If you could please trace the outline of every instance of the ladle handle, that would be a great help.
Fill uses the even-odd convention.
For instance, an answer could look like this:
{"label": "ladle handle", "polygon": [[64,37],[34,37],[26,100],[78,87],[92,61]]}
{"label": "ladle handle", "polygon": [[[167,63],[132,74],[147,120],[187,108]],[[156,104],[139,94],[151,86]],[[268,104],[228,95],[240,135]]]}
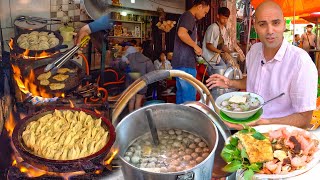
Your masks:
{"label": "ladle handle", "polygon": [[263,106],[270,102],[270,101],[274,101],[273,100],[278,98],[286,94],[284,93],[282,93],[277,96],[268,100],[261,105]]}
{"label": "ladle handle", "polygon": [[152,115],[152,109],[146,109],[146,115],[148,122],[148,123],[152,137],[153,141],[155,146],[158,146],[159,144],[159,139],[156,126]]}
{"label": "ladle handle", "polygon": [[[210,92],[206,86],[200,81],[195,78],[191,75],[182,71],[178,70],[160,70],[156,71],[153,71],[149,73],[144,75],[135,81],[123,92],[121,96],[116,103],[115,107],[112,114],[112,122],[114,125],[118,117],[130,99],[139,91],[147,85],[154,82],[161,80],[164,78],[173,77],[178,77],[188,82],[197,89],[205,103],[208,105],[210,101],[217,111],[218,109],[219,108],[215,107],[215,103],[213,98]],[[206,94],[206,98],[205,100],[203,94],[205,93]]]}

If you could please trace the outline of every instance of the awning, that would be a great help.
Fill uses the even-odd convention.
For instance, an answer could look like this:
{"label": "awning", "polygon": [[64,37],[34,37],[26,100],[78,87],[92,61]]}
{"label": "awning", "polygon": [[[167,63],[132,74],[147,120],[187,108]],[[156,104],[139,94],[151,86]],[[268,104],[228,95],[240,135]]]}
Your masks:
{"label": "awning", "polygon": [[[301,15],[307,13],[320,12],[320,0],[274,0],[275,2],[279,4],[283,11],[285,17]],[[251,0],[250,2],[254,8],[258,8],[256,7],[261,3],[265,1],[266,0]]]}

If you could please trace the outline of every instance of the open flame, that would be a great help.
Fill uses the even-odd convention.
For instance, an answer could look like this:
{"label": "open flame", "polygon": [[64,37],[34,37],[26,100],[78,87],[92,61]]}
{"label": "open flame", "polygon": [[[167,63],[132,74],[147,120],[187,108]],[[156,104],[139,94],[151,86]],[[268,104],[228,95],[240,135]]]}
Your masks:
{"label": "open flame", "polygon": [[13,39],[11,38],[9,42],[9,46],[12,51],[13,49]]}
{"label": "open flame", "polygon": [[119,149],[117,148],[115,149],[114,149],[110,151],[111,155],[110,156],[104,163],[106,165],[110,165],[112,161],[118,153],[119,151]]}
{"label": "open flame", "polygon": [[[65,179],[68,179],[73,176],[82,175],[86,173],[83,171],[72,172],[64,173],[59,173],[51,172],[40,169],[37,168],[31,165],[24,162],[23,159],[20,158],[20,159],[13,155],[12,158],[13,159],[12,166],[13,166],[17,167],[20,171],[21,172],[25,174],[30,178],[34,178],[39,177],[45,175],[53,176],[57,176],[61,177]],[[46,169],[44,166],[43,169]]]}
{"label": "open flame", "polygon": [[75,107],[74,103],[70,100],[69,99],[70,107],[73,108]]}
{"label": "open flame", "polygon": [[12,135],[14,128],[16,124],[15,123],[14,117],[12,112],[10,112],[9,118],[10,119],[5,122],[5,127],[10,137],[12,137]]}
{"label": "open flame", "polygon": [[24,78],[22,77],[20,68],[18,66],[14,65],[12,65],[13,70],[14,74],[14,78],[19,88],[24,94],[28,94],[30,93],[34,97],[38,96],[38,98],[48,98],[57,97],[61,97],[62,94],[61,93],[51,94],[47,93],[45,89],[37,86],[35,82],[35,74],[33,70],[32,69],[28,77]]}

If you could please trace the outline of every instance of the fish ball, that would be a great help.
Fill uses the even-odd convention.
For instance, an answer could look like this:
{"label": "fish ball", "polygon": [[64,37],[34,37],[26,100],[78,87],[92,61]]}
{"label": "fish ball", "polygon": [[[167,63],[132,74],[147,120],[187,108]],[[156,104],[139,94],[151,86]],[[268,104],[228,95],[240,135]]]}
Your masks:
{"label": "fish ball", "polygon": [[201,142],[201,138],[196,138],[193,140],[197,143]]}
{"label": "fish ball", "polygon": [[175,130],[175,132],[177,135],[181,135],[182,134],[182,130],[177,130],[179,129]]}
{"label": "fish ball", "polygon": [[194,135],[190,134],[189,133],[188,138],[193,140],[195,137]]}
{"label": "fish ball", "polygon": [[189,161],[193,158],[189,155],[184,155],[183,158],[185,161]]}
{"label": "fish ball", "polygon": [[226,101],[222,101],[221,106],[227,106],[229,104],[228,101],[224,100]]}
{"label": "fish ball", "polygon": [[203,148],[206,147],[206,143],[202,142],[201,141],[198,145],[198,146]]}
{"label": "fish ball", "polygon": [[201,153],[202,152],[202,148],[198,148],[200,147],[196,148],[195,149],[196,154],[197,153]]}
{"label": "fish ball", "polygon": [[182,135],[178,135],[176,139],[180,141],[184,140],[183,139],[183,136]]}
{"label": "fish ball", "polygon": [[182,144],[178,141],[177,141],[173,143],[173,147],[180,147],[181,145]]}
{"label": "fish ball", "polygon": [[199,156],[197,152],[196,154],[195,152],[191,154],[192,158],[195,159]]}
{"label": "fish ball", "polygon": [[131,158],[131,162],[135,164],[139,163],[140,159],[138,156],[134,156]]}
{"label": "fish ball", "polygon": [[194,149],[196,148],[196,144],[193,143],[189,145],[189,148]]}
{"label": "fish ball", "polygon": [[124,159],[125,161],[130,162],[130,157],[129,156],[125,156]]}
{"label": "fish ball", "polygon": [[132,156],[133,154],[133,152],[129,151],[124,154],[127,156]]}
{"label": "fish ball", "polygon": [[180,151],[179,150],[178,155],[181,156],[185,155],[185,152],[184,151]]}
{"label": "fish ball", "polygon": [[151,162],[147,164],[147,168],[155,168],[156,166],[155,162]]}
{"label": "fish ball", "polygon": [[189,165],[193,167],[194,166],[197,164],[195,160],[191,160],[189,163]]}
{"label": "fish ball", "polygon": [[174,135],[175,134],[174,130],[170,130],[167,132],[171,135]]}
{"label": "fish ball", "polygon": [[194,151],[191,149],[188,148],[185,150],[186,154],[191,155]]}
{"label": "fish ball", "polygon": [[170,164],[170,165],[177,166],[180,164],[180,161],[176,160],[172,160]]}
{"label": "fish ball", "polygon": [[180,166],[177,166],[176,169],[176,171],[180,171],[184,170],[184,168]]}
{"label": "fish ball", "polygon": [[197,163],[199,163],[203,161],[204,160],[203,157],[197,157],[196,160]]}
{"label": "fish ball", "polygon": [[177,154],[172,154],[171,158],[174,159],[176,159],[180,156]]}
{"label": "fish ball", "polygon": [[210,153],[206,152],[202,154],[202,156],[204,159],[208,157],[210,155],[208,154]]}
{"label": "fish ball", "polygon": [[206,147],[204,149],[203,147],[203,152],[210,152],[210,149]]}

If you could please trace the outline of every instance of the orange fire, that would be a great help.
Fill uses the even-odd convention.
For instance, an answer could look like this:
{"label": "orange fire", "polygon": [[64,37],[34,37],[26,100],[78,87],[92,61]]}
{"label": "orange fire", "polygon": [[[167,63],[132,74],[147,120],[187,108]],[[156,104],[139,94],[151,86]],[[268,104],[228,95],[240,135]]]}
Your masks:
{"label": "orange fire", "polygon": [[[28,177],[33,178],[39,177],[44,175],[55,176],[59,176],[65,179],[68,179],[73,176],[82,175],[86,173],[84,171],[80,171],[67,173],[58,173],[46,171],[35,167],[25,163],[20,157],[20,161],[16,156],[12,156],[13,161],[12,166],[19,168],[20,172],[25,173]],[[44,166],[43,169],[46,169]]]}
{"label": "orange fire", "polygon": [[12,51],[13,49],[13,39],[10,39],[9,46]]}
{"label": "orange fire", "polygon": [[25,94],[31,93],[33,97],[34,96],[37,96],[45,98],[52,98],[53,96],[58,97],[62,96],[62,94],[61,93],[52,95],[52,94],[47,93],[45,89],[37,86],[35,83],[35,79],[36,79],[34,71],[32,69],[28,77],[24,78],[22,78],[21,71],[19,67],[14,65],[12,65],[13,70],[14,74],[14,78],[20,90]]}
{"label": "orange fire", "polygon": [[119,150],[117,147],[116,149],[112,149],[109,154],[111,153],[110,157],[103,163],[106,165],[110,165],[112,161],[118,153],[119,151]]}
{"label": "orange fire", "polygon": [[74,103],[70,100],[69,99],[70,105],[70,107],[73,108],[75,107]]}
{"label": "orange fire", "polygon": [[9,121],[8,119],[5,123],[5,127],[10,137],[12,137],[13,130],[16,124],[15,123],[14,117],[12,113],[12,111],[9,116]]}

